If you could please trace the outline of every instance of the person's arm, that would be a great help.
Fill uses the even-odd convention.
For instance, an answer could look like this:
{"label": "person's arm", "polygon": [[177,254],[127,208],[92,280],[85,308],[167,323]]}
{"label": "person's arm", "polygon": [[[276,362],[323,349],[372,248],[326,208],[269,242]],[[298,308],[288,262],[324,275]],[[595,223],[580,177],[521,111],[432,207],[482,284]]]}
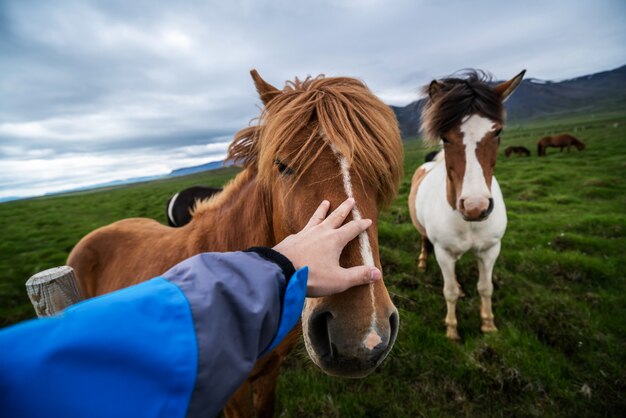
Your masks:
{"label": "person's arm", "polygon": [[[4,330],[0,334],[0,416],[15,417],[60,416],[65,417],[175,417],[216,415],[229,396],[247,376],[258,356],[272,341],[279,325],[286,281],[282,268],[254,252],[200,254],[181,263],[161,277],[71,306],[58,316],[30,321]],[[306,270],[291,277],[294,284],[306,288]]]}
{"label": "person's arm", "polygon": [[[369,220],[352,221],[341,226],[355,202],[349,199],[327,218],[328,202],[324,202],[304,229],[271,249],[254,249],[249,252],[200,254],[182,262],[158,278],[69,307],[58,316],[31,321],[1,330],[0,338],[0,416],[21,417],[49,416],[78,417],[157,417],[214,416],[251,370],[258,356],[274,347],[299,319],[305,296],[321,296],[339,292],[351,286],[368,283],[381,277],[379,271],[371,267],[340,268],[338,263],[340,252],[346,244],[369,226]],[[299,268],[295,275],[293,265]]]}
{"label": "person's arm", "polygon": [[[231,395],[247,377],[259,356],[276,345],[299,320],[306,292],[307,268],[295,271],[291,262],[279,253],[269,248],[255,248],[251,251],[236,253],[209,253],[193,257],[181,263],[163,275],[165,279],[179,287],[188,301],[192,314],[197,344],[197,369],[194,389],[190,399],[188,416],[215,416]],[[284,331],[276,334],[279,327]]]}

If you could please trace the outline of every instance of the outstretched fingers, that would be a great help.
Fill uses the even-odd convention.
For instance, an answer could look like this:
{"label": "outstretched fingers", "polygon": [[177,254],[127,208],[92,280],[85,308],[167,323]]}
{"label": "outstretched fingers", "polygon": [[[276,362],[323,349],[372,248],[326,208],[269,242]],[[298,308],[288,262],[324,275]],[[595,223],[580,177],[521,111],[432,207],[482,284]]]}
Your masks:
{"label": "outstretched fingers", "polygon": [[344,269],[343,270],[343,274],[344,278],[343,283],[346,289],[356,286],[361,285],[370,284],[380,279],[382,275],[380,271],[376,267],[370,266],[358,266]]}
{"label": "outstretched fingers", "polygon": [[348,198],[342,203],[328,216],[324,222],[324,224],[329,226],[333,228],[338,228],[344,222],[347,217],[351,212],[355,205],[355,200],[352,198]]}
{"label": "outstretched fingers", "polygon": [[328,212],[330,205],[329,200],[323,200],[317,208],[305,227],[306,228],[310,227],[315,226],[323,222]]}
{"label": "outstretched fingers", "polygon": [[368,219],[361,219],[357,220],[353,220],[347,223],[336,230],[337,235],[342,246],[345,246],[349,242],[355,238],[361,233],[367,230],[372,224],[372,220]]}

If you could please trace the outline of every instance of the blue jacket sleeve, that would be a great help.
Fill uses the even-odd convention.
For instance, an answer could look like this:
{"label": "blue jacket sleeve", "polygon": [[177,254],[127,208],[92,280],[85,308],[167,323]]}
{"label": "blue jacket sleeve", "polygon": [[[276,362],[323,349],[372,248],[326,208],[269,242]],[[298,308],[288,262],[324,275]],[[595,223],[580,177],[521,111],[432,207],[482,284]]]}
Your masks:
{"label": "blue jacket sleeve", "polygon": [[260,353],[276,345],[298,320],[305,298],[307,269],[298,270],[285,285],[284,269],[258,252],[200,254],[181,263],[162,276],[137,285],[74,305],[55,317],[33,320],[0,331],[0,416],[17,418],[46,416],[81,417],[203,417],[216,415],[228,398],[247,376]]}
{"label": "blue jacket sleeve", "polygon": [[[201,416],[208,411],[215,415],[248,375],[260,354],[277,345],[299,319],[304,303],[308,273],[306,267],[294,273],[286,287],[285,273],[290,274],[294,271],[291,263],[274,250],[255,248],[256,252],[242,253],[238,257],[218,253],[202,254],[184,261],[162,276],[176,284],[185,294],[190,303],[198,344],[198,366],[197,379],[189,408],[190,416]],[[290,303],[281,304],[282,299]],[[285,267],[286,262],[291,268]]]}

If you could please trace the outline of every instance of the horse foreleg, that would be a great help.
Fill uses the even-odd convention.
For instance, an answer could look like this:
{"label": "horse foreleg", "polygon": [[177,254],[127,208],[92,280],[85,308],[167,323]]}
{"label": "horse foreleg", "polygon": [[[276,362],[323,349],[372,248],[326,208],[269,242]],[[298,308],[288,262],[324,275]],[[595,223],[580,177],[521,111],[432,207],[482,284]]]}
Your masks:
{"label": "horse foreleg", "polygon": [[426,270],[427,264],[427,258],[428,254],[427,249],[427,238],[425,235],[421,235],[421,251],[418,260],[418,269],[423,272]]}
{"label": "horse foreleg", "polygon": [[250,375],[231,397],[225,406],[223,411],[225,418],[270,418],[274,416],[275,398],[275,390],[282,360],[281,356],[275,350],[258,361]]}
{"label": "horse foreleg", "polygon": [[[238,418],[269,417],[273,416],[274,406],[274,390],[280,364],[280,358],[275,350],[257,361],[253,369],[248,377],[231,397],[225,406],[223,411],[226,418]],[[272,374],[271,380],[272,388],[257,384],[264,381],[264,377],[268,374]]]}
{"label": "horse foreleg", "polygon": [[478,261],[479,277],[477,288],[481,301],[480,313],[482,322],[481,331],[485,333],[497,331],[494,321],[494,316],[492,310],[492,295],[493,291],[492,274],[494,265],[498,257],[500,250],[500,243],[499,243],[484,251],[477,254]]}
{"label": "horse foreleg", "polygon": [[247,379],[230,398],[223,409],[224,416],[227,418],[253,418],[252,387],[248,378]]}
{"label": "horse foreleg", "polygon": [[438,246],[435,246],[435,252],[436,258],[442,272],[444,283],[443,292],[447,306],[447,313],[445,318],[446,332],[446,336],[450,339],[455,340],[459,339],[457,328],[456,303],[460,295],[460,287],[456,279],[455,268],[456,258],[445,250]]}
{"label": "horse foreleg", "polygon": [[226,418],[255,418],[273,417],[274,413],[275,387],[282,360],[275,350],[258,360],[251,373],[246,380],[230,398],[224,408],[224,414]]}
{"label": "horse foreleg", "polygon": [[256,418],[271,418],[274,416],[275,402],[275,390],[282,362],[282,358],[277,354],[271,353],[272,358],[267,362],[263,368],[262,374],[252,382],[253,390],[253,400]]}
{"label": "horse foreleg", "polygon": [[254,408],[255,418],[270,418],[274,416],[275,404],[275,392],[281,365],[286,356],[294,349],[300,339],[301,326],[297,325],[272,352],[264,356],[258,361],[249,377],[252,387],[252,397]]}

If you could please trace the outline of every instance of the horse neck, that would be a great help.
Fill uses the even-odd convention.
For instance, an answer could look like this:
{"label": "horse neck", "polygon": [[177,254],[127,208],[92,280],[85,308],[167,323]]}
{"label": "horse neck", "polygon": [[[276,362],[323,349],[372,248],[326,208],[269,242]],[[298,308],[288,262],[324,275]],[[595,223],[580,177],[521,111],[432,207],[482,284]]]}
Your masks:
{"label": "horse neck", "polygon": [[260,187],[254,174],[246,170],[238,175],[211,204],[193,217],[189,225],[191,232],[187,240],[189,253],[242,250],[254,246],[272,246],[276,244],[272,226],[271,202],[269,194]]}

